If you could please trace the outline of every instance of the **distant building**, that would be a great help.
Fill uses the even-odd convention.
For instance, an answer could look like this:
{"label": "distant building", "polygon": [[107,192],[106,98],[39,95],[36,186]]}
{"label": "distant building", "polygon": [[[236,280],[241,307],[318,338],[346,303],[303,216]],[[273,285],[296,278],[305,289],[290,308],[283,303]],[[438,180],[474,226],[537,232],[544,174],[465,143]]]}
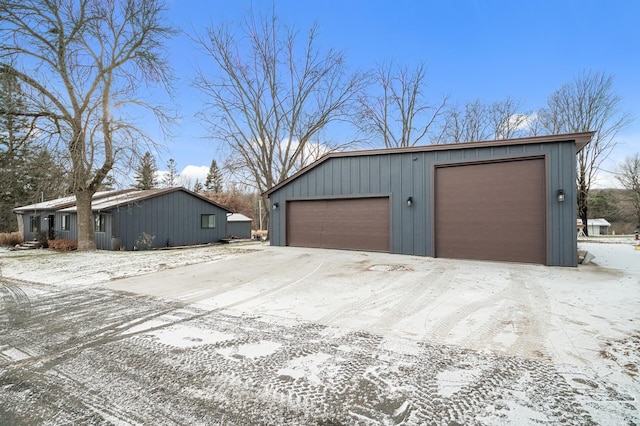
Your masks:
{"label": "distant building", "polygon": [[587,222],[588,235],[591,236],[609,235],[609,228],[611,225],[606,219],[602,218],[597,218],[593,219],[588,219]]}
{"label": "distant building", "polygon": [[227,233],[230,238],[249,239],[251,238],[251,233],[252,223],[253,219],[239,213],[233,213],[227,217]]}

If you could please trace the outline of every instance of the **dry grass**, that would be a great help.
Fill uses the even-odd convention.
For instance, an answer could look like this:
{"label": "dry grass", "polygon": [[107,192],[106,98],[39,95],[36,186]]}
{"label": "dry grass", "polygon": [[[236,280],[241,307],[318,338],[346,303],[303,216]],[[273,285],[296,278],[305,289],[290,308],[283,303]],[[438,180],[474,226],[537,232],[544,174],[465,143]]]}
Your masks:
{"label": "dry grass", "polygon": [[23,242],[23,239],[20,233],[16,232],[11,232],[13,233],[0,233],[0,246],[14,246]]}
{"label": "dry grass", "polygon": [[58,251],[70,251],[77,250],[77,241],[73,240],[59,239],[54,240],[48,240],[48,248]]}
{"label": "dry grass", "polygon": [[251,230],[252,238],[257,238],[258,235],[261,238],[266,238],[268,235],[268,230]]}

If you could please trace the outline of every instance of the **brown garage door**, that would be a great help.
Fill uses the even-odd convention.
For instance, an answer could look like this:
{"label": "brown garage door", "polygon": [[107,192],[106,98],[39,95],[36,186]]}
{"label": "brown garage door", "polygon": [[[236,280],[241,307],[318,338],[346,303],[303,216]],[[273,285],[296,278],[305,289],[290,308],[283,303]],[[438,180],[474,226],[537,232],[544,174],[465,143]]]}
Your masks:
{"label": "brown garage door", "polygon": [[389,251],[390,244],[389,217],[389,199],[385,197],[372,198],[324,200],[292,201],[287,203],[287,245],[292,246],[349,249],[377,251]]}
{"label": "brown garage door", "polygon": [[437,168],[435,184],[435,222],[436,256],[441,257],[524,262],[546,264],[545,209],[545,168],[543,159],[527,160],[465,165]]}

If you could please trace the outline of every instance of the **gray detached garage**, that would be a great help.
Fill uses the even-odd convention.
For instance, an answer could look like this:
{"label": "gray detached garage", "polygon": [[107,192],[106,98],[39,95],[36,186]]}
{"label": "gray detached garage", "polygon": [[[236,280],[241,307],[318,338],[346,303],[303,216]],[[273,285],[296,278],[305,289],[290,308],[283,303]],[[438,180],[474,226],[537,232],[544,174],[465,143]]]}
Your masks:
{"label": "gray detached garage", "polygon": [[270,239],[272,245],[365,250],[449,258],[510,261],[574,267],[577,263],[576,215],[576,155],[592,138],[593,132],[494,141],[335,153],[328,154],[267,192],[271,202]]}

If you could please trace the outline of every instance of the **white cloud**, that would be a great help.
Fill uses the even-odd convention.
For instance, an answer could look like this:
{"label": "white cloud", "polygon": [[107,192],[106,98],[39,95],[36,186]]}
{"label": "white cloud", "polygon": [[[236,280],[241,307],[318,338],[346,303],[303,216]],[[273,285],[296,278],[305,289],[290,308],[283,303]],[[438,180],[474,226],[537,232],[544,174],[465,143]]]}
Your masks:
{"label": "white cloud", "polygon": [[183,185],[192,188],[194,184],[198,181],[204,185],[209,170],[209,166],[201,166],[189,165],[184,168],[180,174],[181,179]]}

